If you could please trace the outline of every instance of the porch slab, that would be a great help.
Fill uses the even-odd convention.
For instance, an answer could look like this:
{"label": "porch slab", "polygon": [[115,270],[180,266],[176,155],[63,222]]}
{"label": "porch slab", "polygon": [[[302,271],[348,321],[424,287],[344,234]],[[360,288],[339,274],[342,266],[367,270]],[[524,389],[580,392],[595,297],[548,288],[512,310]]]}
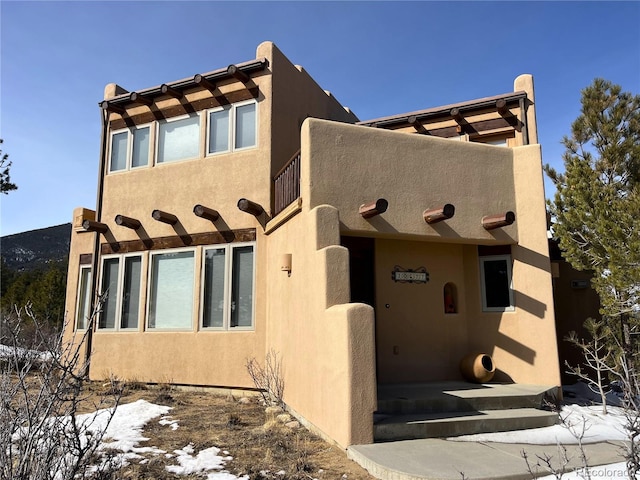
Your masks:
{"label": "porch slab", "polygon": [[394,415],[387,418],[380,418],[376,420],[374,427],[376,440],[381,442],[393,440],[445,437],[449,437],[479,433],[509,431],[543,427],[555,425],[558,421],[558,413],[530,408],[515,408],[511,409],[478,411],[468,412],[453,412],[401,415]]}
{"label": "porch slab", "polygon": [[[523,450],[535,464],[536,455],[552,457],[552,465],[556,467],[560,465],[557,445],[537,445],[459,442],[440,439],[422,439],[364,445],[350,446],[347,451],[349,458],[357,462],[377,478],[383,480],[459,480],[463,478],[470,480],[519,480],[530,479],[531,475],[522,456]],[[604,442],[584,446],[590,467],[620,462],[624,460],[621,454],[621,443]],[[569,445],[567,449],[570,460],[564,471],[574,470],[581,467],[580,457],[578,447]],[[539,476],[552,474],[548,469],[538,468],[535,473]]]}
{"label": "porch slab", "polygon": [[540,408],[545,398],[554,398],[557,394],[557,387],[553,386],[514,384],[475,384],[459,381],[445,381],[429,383],[409,384],[384,384],[378,385],[377,393],[378,399],[378,412],[383,413],[444,412],[476,411],[519,408]]}

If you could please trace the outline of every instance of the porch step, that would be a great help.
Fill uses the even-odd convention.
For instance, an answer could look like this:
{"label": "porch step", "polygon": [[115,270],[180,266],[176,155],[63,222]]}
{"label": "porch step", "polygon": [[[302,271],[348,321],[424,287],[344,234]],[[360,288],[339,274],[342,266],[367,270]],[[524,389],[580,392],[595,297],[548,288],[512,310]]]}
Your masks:
{"label": "porch step", "polygon": [[543,404],[545,396],[552,396],[555,391],[555,387],[515,384],[484,384],[480,385],[461,382],[451,381],[421,384],[387,384],[378,386],[378,413],[393,414],[462,412],[530,408],[540,408]]}
{"label": "porch step", "polygon": [[374,440],[380,442],[426,438],[449,437],[469,434],[505,431],[544,427],[556,424],[558,420],[557,414],[543,409],[545,397],[552,398],[556,392],[556,387],[517,384],[473,384],[455,381],[418,384],[398,384],[378,385],[378,409],[374,416]]}
{"label": "porch step", "polygon": [[554,425],[558,422],[558,415],[552,412],[531,408],[510,408],[512,409],[430,413],[417,413],[405,415],[386,415],[376,414],[374,421],[374,437],[376,442],[459,436],[469,434],[517,430],[542,427]]}

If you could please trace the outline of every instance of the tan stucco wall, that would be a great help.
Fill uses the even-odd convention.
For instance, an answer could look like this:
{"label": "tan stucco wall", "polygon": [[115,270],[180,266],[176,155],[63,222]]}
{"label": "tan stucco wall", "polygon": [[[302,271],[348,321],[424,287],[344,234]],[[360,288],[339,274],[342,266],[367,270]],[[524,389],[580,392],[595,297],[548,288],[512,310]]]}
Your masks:
{"label": "tan stucco wall", "polygon": [[[77,291],[81,266],[80,263],[80,255],[92,252],[95,240],[95,234],[88,232],[79,233],[82,221],[85,217],[93,220],[95,213],[94,211],[80,207],[75,209],[73,213],[72,228],[68,266],[68,279],[66,287],[65,310],[64,341],[79,344],[83,343],[83,339],[84,331],[75,331],[78,297]],[[86,353],[86,342],[85,345],[81,346],[80,353],[84,357]]]}
{"label": "tan stucco wall", "polygon": [[[339,209],[342,229],[369,235],[427,239],[442,241],[495,244],[516,243],[518,222],[511,226],[490,232],[481,227],[482,216],[502,213],[515,209],[512,153],[510,149],[424,136],[412,135],[313,119],[308,119],[303,126],[302,142],[301,196],[312,206],[329,203]],[[421,216],[425,209],[439,207],[446,203],[455,204],[456,212],[452,219],[433,225],[426,224]],[[384,198],[390,203],[387,212],[371,219],[363,219],[358,213],[359,205]]]}
{"label": "tan stucco wall", "polygon": [[[326,205],[309,210],[308,206],[269,236],[268,314],[269,318],[267,342],[269,347],[278,353],[283,362],[285,385],[284,399],[286,403],[319,433],[345,447],[355,443],[369,443],[373,441],[372,414],[376,407],[376,394],[373,309],[365,304],[349,304],[349,274],[348,251],[340,245],[338,210]],[[290,276],[280,270],[279,258],[286,253],[292,254],[292,271]]]}
{"label": "tan stucco wall", "polygon": [[272,166],[272,175],[276,174],[280,169],[300,147],[300,129],[304,120],[309,117],[334,120],[349,123],[354,123],[359,120],[354,114],[343,107],[330,92],[322,89],[302,66],[294,66],[273,43],[265,42],[258,47],[258,56],[267,56],[272,59],[273,129],[273,136],[279,140],[273,143]]}
{"label": "tan stucco wall", "polygon": [[[482,312],[479,289],[470,289],[467,294],[469,322],[469,349],[485,351],[493,356],[498,372],[496,380],[549,385],[560,385],[560,380],[555,332],[555,320],[553,304],[553,295],[549,260],[540,145],[514,148],[514,183],[516,190],[516,221],[519,225],[519,244],[512,246],[513,268],[513,286],[516,309],[512,312],[496,313]],[[465,275],[471,278],[480,276],[476,250],[468,247],[465,251]]]}
{"label": "tan stucco wall", "polygon": [[[528,144],[532,145],[538,143],[537,124],[535,105],[535,97],[533,76],[530,74],[522,74],[517,77],[514,82],[514,91],[525,91],[527,94],[527,99],[525,100],[526,120],[528,139]],[[524,132],[516,132],[517,145],[523,145],[522,136]]]}

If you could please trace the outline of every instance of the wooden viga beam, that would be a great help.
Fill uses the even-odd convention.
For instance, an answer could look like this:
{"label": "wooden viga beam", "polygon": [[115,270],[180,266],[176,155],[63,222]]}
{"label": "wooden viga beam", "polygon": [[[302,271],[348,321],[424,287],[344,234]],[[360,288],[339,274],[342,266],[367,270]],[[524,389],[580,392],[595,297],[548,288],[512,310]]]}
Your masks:
{"label": "wooden viga beam", "polygon": [[152,212],[152,217],[154,220],[169,224],[174,225],[178,222],[178,218],[174,215],[157,209]]}
{"label": "wooden viga beam", "polygon": [[515,213],[512,211],[508,211],[502,214],[484,216],[482,219],[482,224],[483,228],[487,230],[491,230],[499,228],[513,224],[515,221]]}
{"label": "wooden viga beam", "polygon": [[383,213],[387,210],[388,206],[388,202],[385,198],[380,198],[373,202],[362,204],[359,208],[358,212],[363,218],[367,219]]}
{"label": "wooden viga beam", "polygon": [[126,227],[135,230],[139,229],[141,227],[141,223],[139,220],[119,214],[115,218],[115,222],[117,225]]}
{"label": "wooden viga beam", "polygon": [[501,116],[509,115],[510,112],[504,99],[500,99],[496,101],[496,108],[498,112]]}
{"label": "wooden viga beam", "polygon": [[130,101],[134,103],[141,104],[139,105],[151,106],[153,102],[152,100],[148,98],[143,96],[136,92],[132,92],[129,97]]}
{"label": "wooden viga beam", "polygon": [[83,221],[82,226],[85,231],[93,232],[97,232],[102,234],[106,233],[109,229],[107,225],[103,223],[87,219]]}
{"label": "wooden viga beam", "polygon": [[464,133],[465,128],[469,125],[467,121],[464,117],[461,111],[457,108],[450,109],[450,114],[457,124],[456,129],[457,133]]}
{"label": "wooden viga beam", "polygon": [[441,221],[449,219],[453,217],[455,213],[455,206],[452,204],[446,204],[441,207],[432,209],[428,209],[423,212],[423,217],[425,222],[429,224],[433,224]]}
{"label": "wooden viga beam", "polygon": [[250,214],[256,217],[260,216],[264,212],[264,208],[260,205],[245,198],[241,198],[237,204],[238,209],[242,211]]}
{"label": "wooden viga beam", "polygon": [[206,79],[203,75],[199,74],[196,74],[193,79],[195,84],[204,88],[208,90],[212,93],[214,93],[215,92],[217,88],[216,84]]}
{"label": "wooden viga beam", "polygon": [[409,116],[407,120],[410,125],[415,129],[417,133],[425,135],[429,135],[430,133],[429,132],[417,118],[418,117],[411,115],[413,116]]}
{"label": "wooden viga beam", "polygon": [[105,100],[101,102],[100,103],[100,107],[104,110],[114,113],[123,114],[125,111],[125,109],[106,100]]}
{"label": "wooden viga beam", "polygon": [[183,93],[180,91],[166,84],[162,84],[160,88],[162,94],[165,94],[177,99],[179,99],[183,97]]}
{"label": "wooden viga beam", "polygon": [[219,212],[213,209],[204,206],[200,204],[196,204],[193,209],[193,213],[197,216],[201,218],[207,219],[213,222],[217,221],[220,217]]}
{"label": "wooden viga beam", "polygon": [[232,64],[228,66],[227,71],[228,74],[236,79],[246,85],[247,84],[251,81],[250,77],[245,73],[240,70],[237,66]]}

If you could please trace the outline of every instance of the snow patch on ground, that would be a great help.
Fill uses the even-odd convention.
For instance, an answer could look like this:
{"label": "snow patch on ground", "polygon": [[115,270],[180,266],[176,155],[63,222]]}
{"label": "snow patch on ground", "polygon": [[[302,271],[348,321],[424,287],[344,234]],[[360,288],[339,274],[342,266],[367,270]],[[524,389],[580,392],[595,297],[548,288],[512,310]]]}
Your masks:
{"label": "snow patch on ground", "polygon": [[[155,447],[138,447],[138,443],[149,440],[142,435],[144,426],[151,420],[167,413],[171,410],[172,407],[156,405],[144,400],[139,400],[129,404],[124,404],[117,407],[112,419],[107,428],[101,447],[102,449],[107,448],[119,450],[124,453],[126,458],[137,458],[143,453],[162,454],[166,452]],[[99,412],[105,412],[104,417],[104,422],[108,418],[106,413],[107,409]]]}
{"label": "snow patch on ground", "polygon": [[[174,451],[178,465],[173,465],[165,467],[168,472],[180,475],[186,475],[202,473],[207,473],[207,478],[213,480],[231,480],[239,478],[222,469],[226,462],[232,460],[232,456],[220,456],[221,449],[215,447],[211,447],[200,451],[194,456],[195,451],[191,443],[181,449]],[[249,477],[245,476],[241,479],[246,479]],[[212,473],[211,470],[218,470]]]}

